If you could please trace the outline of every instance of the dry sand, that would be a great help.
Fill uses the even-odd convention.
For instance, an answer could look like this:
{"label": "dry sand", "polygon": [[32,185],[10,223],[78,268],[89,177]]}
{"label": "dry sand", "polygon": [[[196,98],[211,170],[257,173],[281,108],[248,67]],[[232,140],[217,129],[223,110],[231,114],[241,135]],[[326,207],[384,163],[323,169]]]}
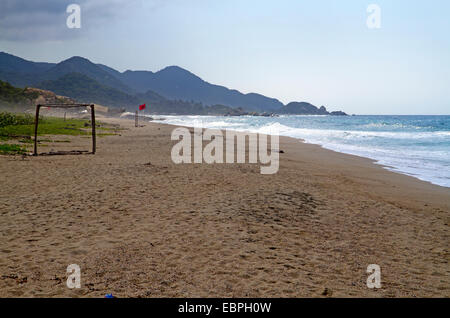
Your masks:
{"label": "dry sand", "polygon": [[[60,296],[103,297],[107,292],[122,297],[313,297],[321,296],[352,297],[371,297],[450,296],[449,233],[450,190],[388,171],[366,159],[334,152],[288,138],[281,138],[280,170],[275,175],[260,175],[259,164],[174,164],[170,158],[172,126],[146,123],[145,127],[135,128],[132,120],[102,119],[128,128],[119,135],[98,138],[97,155],[42,156],[36,157],[0,156],[0,297],[53,297]],[[72,143],[55,143],[38,150],[90,149],[90,138],[57,136],[57,139],[71,139]],[[381,265],[382,288],[373,290],[366,287],[367,266],[373,263]],[[81,289],[66,288],[66,267],[74,263],[81,267]]]}

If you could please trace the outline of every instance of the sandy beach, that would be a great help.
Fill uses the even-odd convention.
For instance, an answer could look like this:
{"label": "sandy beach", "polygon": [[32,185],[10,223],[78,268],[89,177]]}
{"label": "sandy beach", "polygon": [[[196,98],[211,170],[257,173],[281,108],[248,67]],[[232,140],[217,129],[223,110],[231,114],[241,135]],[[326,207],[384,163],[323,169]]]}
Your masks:
{"label": "sandy beach", "polygon": [[[174,126],[145,122],[145,127],[135,128],[133,120],[106,118],[98,118],[102,121],[120,125],[123,129],[117,135],[98,138],[96,155],[37,156],[0,156],[0,297],[103,297],[107,292],[119,297],[450,297],[449,234],[450,188],[441,187],[387,170],[367,159],[335,152],[291,138],[280,138],[280,169],[275,175],[261,175],[259,164],[173,164],[170,154],[175,141],[169,139]],[[72,143],[52,143],[39,151],[62,150],[68,148],[90,149],[90,138],[63,136]],[[382,288],[370,290],[366,285],[368,264],[380,264]],[[81,289],[69,289],[66,284],[68,264],[78,264],[81,269]]]}

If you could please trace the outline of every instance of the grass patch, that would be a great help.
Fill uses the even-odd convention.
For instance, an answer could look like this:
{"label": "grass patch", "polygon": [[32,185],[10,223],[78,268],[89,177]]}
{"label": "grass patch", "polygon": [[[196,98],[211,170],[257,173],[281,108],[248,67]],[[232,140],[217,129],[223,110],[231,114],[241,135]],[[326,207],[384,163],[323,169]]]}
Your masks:
{"label": "grass patch", "polygon": [[[34,137],[34,117],[27,114],[5,113],[0,113],[0,142],[4,141],[13,140],[22,144],[0,144],[0,154],[23,154],[27,152],[25,145],[33,143]],[[81,136],[81,138],[91,138],[91,122],[87,119],[66,119],[55,117],[40,117],[38,129],[38,135],[58,135]],[[117,127],[103,123],[96,122],[96,128],[98,129],[97,136],[100,137],[116,135]],[[39,143],[45,142],[56,143],[70,143],[70,140],[52,140],[47,138],[38,140]],[[46,144],[39,144],[40,147],[49,146]]]}
{"label": "grass patch", "polygon": [[110,136],[114,136],[118,134],[115,133],[97,133],[97,136],[101,137]]}
{"label": "grass patch", "polygon": [[11,155],[18,154],[22,154],[26,153],[27,150],[21,146],[16,144],[0,144],[0,154],[6,154]]}
{"label": "grass patch", "polygon": [[[39,120],[38,131],[38,135],[70,135],[75,136],[82,135],[91,136],[91,124],[90,120],[84,119],[66,119],[55,117],[43,117],[41,116]],[[3,112],[4,113],[0,113],[0,140],[7,140],[11,138],[19,138],[27,136],[29,137],[34,136],[34,117],[28,114],[19,114]],[[97,122],[96,122],[96,128],[106,133],[98,135],[114,135],[113,131],[121,130],[122,129],[115,126]]]}
{"label": "grass patch", "polygon": [[[47,117],[40,120],[38,128],[38,135],[90,135],[89,126],[89,121],[81,119],[67,119],[65,122],[63,118]],[[16,124],[0,127],[0,136],[13,138],[15,137],[30,136],[34,136],[34,120],[30,123],[23,124],[19,122]]]}

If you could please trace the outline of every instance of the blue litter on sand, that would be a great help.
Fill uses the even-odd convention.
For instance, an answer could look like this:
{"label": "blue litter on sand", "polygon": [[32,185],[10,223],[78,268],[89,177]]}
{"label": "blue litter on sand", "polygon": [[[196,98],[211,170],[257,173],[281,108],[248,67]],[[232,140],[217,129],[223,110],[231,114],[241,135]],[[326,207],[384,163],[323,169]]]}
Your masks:
{"label": "blue litter on sand", "polygon": [[111,294],[106,294],[104,298],[114,298],[114,296],[110,293]]}

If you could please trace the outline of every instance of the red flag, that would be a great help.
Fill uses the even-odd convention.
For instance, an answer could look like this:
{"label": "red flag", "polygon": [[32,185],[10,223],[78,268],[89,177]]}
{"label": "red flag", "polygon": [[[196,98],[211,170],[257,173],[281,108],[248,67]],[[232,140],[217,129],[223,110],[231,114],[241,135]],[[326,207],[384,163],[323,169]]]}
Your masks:
{"label": "red flag", "polygon": [[146,108],[146,104],[143,104],[139,106],[139,110],[144,110]]}

